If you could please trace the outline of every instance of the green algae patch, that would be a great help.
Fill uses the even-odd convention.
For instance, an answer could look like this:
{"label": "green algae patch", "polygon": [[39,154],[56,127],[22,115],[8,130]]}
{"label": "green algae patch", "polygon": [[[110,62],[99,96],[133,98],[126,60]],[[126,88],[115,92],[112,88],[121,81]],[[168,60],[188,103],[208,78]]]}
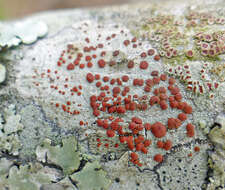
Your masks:
{"label": "green algae patch", "polygon": [[46,139],[41,146],[38,146],[36,150],[36,154],[38,158],[38,160],[45,161],[45,154],[47,157],[47,162],[53,164],[54,164],[62,168],[65,175],[68,175],[77,170],[80,164],[80,154],[77,150],[77,142],[75,138],[71,136],[62,140],[62,146],[56,145],[58,146],[52,146],[50,140]]}
{"label": "green algae patch", "polygon": [[87,163],[83,169],[79,172],[72,175],[71,178],[77,185],[80,190],[87,190],[87,189],[91,190],[95,190],[108,189],[110,185],[110,180],[106,178],[106,173],[103,169],[102,171],[100,164],[96,161],[92,163]]}

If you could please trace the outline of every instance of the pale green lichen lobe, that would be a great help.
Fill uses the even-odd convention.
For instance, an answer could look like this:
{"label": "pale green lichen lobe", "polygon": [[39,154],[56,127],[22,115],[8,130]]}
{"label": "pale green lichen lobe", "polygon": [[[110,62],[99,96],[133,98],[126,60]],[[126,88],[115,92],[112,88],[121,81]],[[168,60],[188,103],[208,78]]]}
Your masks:
{"label": "pale green lichen lobe", "polygon": [[25,21],[21,21],[7,24],[5,23],[1,23],[0,21],[0,52],[3,47],[9,48],[14,46],[18,46],[21,43],[27,44],[31,44],[35,42],[38,38],[44,37],[48,32],[48,27],[43,21],[39,21],[23,20]]}
{"label": "pale green lichen lobe", "polygon": [[41,146],[38,146],[36,150],[36,153],[38,160],[46,162],[45,157],[46,155],[47,157],[48,163],[56,164],[62,168],[65,175],[71,174],[74,171],[79,168],[80,163],[80,159],[81,159],[79,154],[80,154],[77,149],[77,142],[74,137],[68,137],[70,138],[63,139],[62,142],[62,147],[58,145],[56,146],[52,146],[50,140],[46,139]]}
{"label": "pale green lichen lobe", "polygon": [[104,190],[108,189],[108,188],[110,184],[110,180],[106,178],[106,172],[102,170],[100,164],[96,161],[92,163],[87,163],[81,172],[76,173],[71,176],[72,179],[76,182],[77,182],[77,186],[78,186],[80,190],[88,190],[86,189],[93,190],[99,190],[104,189]]}

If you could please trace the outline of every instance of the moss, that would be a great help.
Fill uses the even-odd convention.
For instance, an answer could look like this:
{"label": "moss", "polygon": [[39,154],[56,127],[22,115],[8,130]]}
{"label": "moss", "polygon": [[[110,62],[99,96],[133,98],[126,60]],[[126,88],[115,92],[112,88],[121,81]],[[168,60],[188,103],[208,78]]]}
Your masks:
{"label": "moss", "polygon": [[108,189],[110,184],[110,180],[106,178],[106,172],[102,170],[100,164],[96,161],[92,163],[87,163],[84,168],[80,172],[76,173],[71,176],[72,180],[76,182],[79,189],[82,190],[97,190]]}

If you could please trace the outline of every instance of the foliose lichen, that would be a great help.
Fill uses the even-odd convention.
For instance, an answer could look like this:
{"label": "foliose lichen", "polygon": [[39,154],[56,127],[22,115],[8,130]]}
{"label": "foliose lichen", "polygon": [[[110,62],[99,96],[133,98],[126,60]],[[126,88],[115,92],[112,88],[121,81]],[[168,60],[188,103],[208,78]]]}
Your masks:
{"label": "foliose lichen", "polygon": [[48,26],[42,21],[34,21],[28,20],[25,20],[16,22],[8,23],[1,23],[0,21],[0,51],[4,48],[9,48],[14,46],[18,46],[21,43],[26,44],[30,44],[36,41],[38,38],[43,37],[47,34],[48,30]]}
{"label": "foliose lichen", "polygon": [[22,164],[19,168],[16,166],[14,166],[10,168],[9,173],[6,177],[2,176],[1,175],[0,181],[0,185],[1,189],[6,190],[4,189],[17,190],[39,190],[39,189],[42,184],[49,183],[51,182],[51,178],[49,178],[48,174],[41,170],[44,168],[39,164],[35,163],[36,164],[30,164],[22,166]]}
{"label": "foliose lichen", "polygon": [[1,114],[0,112],[1,117],[0,118],[0,147],[2,151],[6,151],[14,155],[18,155],[21,148],[21,143],[19,139],[19,134],[22,130],[23,129],[23,125],[20,123],[21,117],[20,115],[16,113],[16,109],[15,105],[12,105],[12,104],[5,108],[5,109]]}
{"label": "foliose lichen", "polygon": [[71,178],[76,184],[80,190],[88,190],[86,189],[93,190],[99,190],[104,189],[104,190],[108,189],[110,184],[110,180],[106,177],[107,173],[102,169],[100,163],[99,165],[98,161],[94,161],[93,163],[88,162],[81,171],[72,175],[71,174]]}
{"label": "foliose lichen", "polygon": [[81,160],[80,154],[77,148],[77,142],[74,137],[69,137],[62,140],[62,146],[58,145],[57,146],[53,146],[52,147],[51,142],[49,139],[45,139],[43,143],[39,146],[37,147],[36,152],[37,158],[39,161],[46,162],[57,165],[63,169],[63,174],[68,175],[77,170],[80,164],[80,160]]}

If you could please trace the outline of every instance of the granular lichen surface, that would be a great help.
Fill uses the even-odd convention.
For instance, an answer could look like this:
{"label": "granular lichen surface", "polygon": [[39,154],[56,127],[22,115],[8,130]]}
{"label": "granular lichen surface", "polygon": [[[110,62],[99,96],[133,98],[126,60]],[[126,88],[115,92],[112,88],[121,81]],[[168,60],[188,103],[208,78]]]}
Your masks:
{"label": "granular lichen surface", "polygon": [[[88,189],[92,190],[109,189],[153,190],[182,189],[225,189],[224,167],[224,135],[225,118],[224,114],[225,96],[224,86],[225,50],[225,15],[222,1],[208,2],[204,5],[199,1],[168,1],[164,4],[154,2],[150,4],[140,3],[108,8],[85,10],[75,10],[40,14],[33,18],[45,20],[49,30],[48,35],[34,44],[7,51],[1,61],[7,72],[1,87],[0,137],[0,165],[3,169],[0,180],[0,188],[13,190],[17,187],[20,190],[27,188],[40,189]],[[26,183],[21,180],[26,177]]]}

